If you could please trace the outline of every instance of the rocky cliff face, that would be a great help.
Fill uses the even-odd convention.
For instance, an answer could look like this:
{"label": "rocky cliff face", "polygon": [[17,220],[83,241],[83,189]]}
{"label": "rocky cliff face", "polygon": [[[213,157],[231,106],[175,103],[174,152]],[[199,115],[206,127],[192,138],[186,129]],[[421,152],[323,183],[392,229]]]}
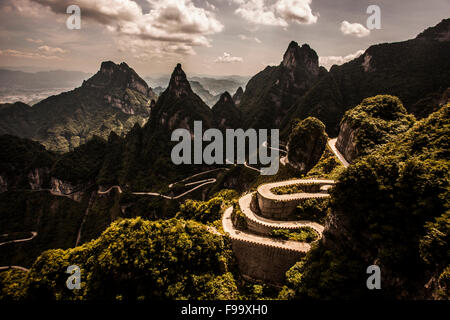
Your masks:
{"label": "rocky cliff face", "polygon": [[168,89],[166,90],[167,94],[169,94],[174,96],[178,98],[182,98],[193,94],[191,87],[186,75],[183,70],[181,64],[177,64],[177,65],[173,72],[170,80]]}
{"label": "rocky cliff face", "polygon": [[144,80],[138,76],[136,72],[125,63],[122,63],[118,65],[110,61],[102,63],[99,71],[91,78],[83,82],[83,86],[102,89],[109,88],[128,88],[136,91],[146,96],[152,92]]}
{"label": "rocky cliff face", "polygon": [[210,127],[212,123],[212,115],[211,110],[202,100],[199,96],[194,93],[185,73],[182,68],[181,64],[178,64],[172,74],[168,87],[161,95],[152,111],[151,123],[149,126],[151,131],[165,130],[172,131],[176,128],[184,128],[189,130],[193,130],[193,123],[196,119],[202,121],[204,127]]}
{"label": "rocky cliff face", "polygon": [[98,73],[91,78],[83,82],[83,88],[95,89],[105,91],[106,94],[104,95],[105,103],[119,109],[124,113],[128,115],[142,114],[144,116],[148,117],[150,104],[151,100],[157,99],[157,95],[153,91],[139,75],[125,63],[118,65],[110,61],[103,62]]}
{"label": "rocky cliff face", "polygon": [[83,82],[82,86],[72,91],[50,97],[38,103],[31,108],[23,105],[0,107],[0,133],[6,133],[38,141],[48,149],[60,152],[66,152],[84,143],[94,135],[100,136],[106,139],[113,130],[119,135],[129,131],[135,123],[142,125],[146,122],[150,114],[151,101],[157,99],[156,95],[138,75],[134,70],[124,63],[118,65],[112,62],[104,62],[98,72],[91,78]]}
{"label": "rocky cliff face", "polygon": [[23,174],[16,172],[12,171],[8,172],[4,172],[0,177],[0,193],[13,190],[19,190],[23,189],[34,190],[36,191],[46,189],[49,187],[50,175],[50,170],[47,166],[42,168],[34,168],[29,171],[28,174]]}
{"label": "rocky cliff face", "polygon": [[[447,208],[448,190],[448,163],[447,156],[448,144],[441,139],[449,133],[449,105],[445,105],[426,119],[418,121],[408,130],[397,135],[387,143],[376,148],[361,161],[357,161],[341,174],[338,182],[332,192],[332,210],[327,219],[323,241],[324,247],[340,256],[349,256],[363,268],[376,263],[381,269],[382,294],[389,298],[404,299],[448,299],[449,294],[447,277],[449,260],[448,251],[448,226],[449,217]],[[394,128],[399,126],[398,119],[392,119],[392,113],[390,117]],[[372,106],[368,108],[382,114],[382,109]],[[347,277],[344,271],[337,275]],[[359,115],[367,119],[367,115]],[[324,269],[331,267],[330,263]],[[392,106],[386,109],[393,110]]]}
{"label": "rocky cliff face", "polygon": [[325,126],[318,119],[312,118],[308,118],[298,122],[294,125],[288,141],[288,158],[289,164],[303,172],[309,171],[320,159],[325,149],[327,141],[327,136],[325,132]]}
{"label": "rocky cliff face", "polygon": [[276,67],[268,67],[250,80],[240,102],[240,107],[243,112],[246,127],[265,128],[275,128],[280,127],[282,118],[286,115],[289,108],[308,91],[321,76],[328,72],[323,68],[319,67],[318,57],[315,51],[306,44],[300,47],[296,42],[291,42],[286,52],[280,65]]}
{"label": "rocky cliff face", "polygon": [[238,105],[239,105],[241,101],[242,97],[244,93],[243,89],[241,88],[243,87],[239,87],[233,96],[233,100],[237,106]]}
{"label": "rocky cliff face", "polygon": [[336,147],[341,153],[349,163],[352,163],[359,155],[357,148],[356,137],[358,134],[358,128],[352,128],[349,121],[343,121],[340,127],[338,138],[336,142]]}
{"label": "rocky cliff face", "polygon": [[49,188],[50,178],[50,169],[55,160],[55,154],[48,151],[40,144],[36,142],[8,135],[0,135],[0,166],[0,192],[11,190],[36,190]]}
{"label": "rocky cliff face", "polygon": [[[313,88],[292,106],[283,120],[283,128],[288,130],[290,121],[293,117],[302,119],[311,116],[318,118],[326,125],[328,133],[332,136],[338,135],[341,119],[347,110],[357,105],[365,98],[381,94],[388,94],[399,97],[409,112],[420,118],[424,118],[436,110],[436,106],[434,97],[439,98],[450,82],[450,61],[448,57],[450,50],[450,42],[448,36],[450,32],[450,19],[445,19],[436,26],[428,29],[416,38],[401,42],[380,44],[369,47],[363,55],[341,66],[333,66],[328,73],[317,82]],[[420,101],[428,96],[432,98],[430,103]]]}
{"label": "rocky cliff face", "polygon": [[53,194],[62,196],[66,196],[74,200],[75,201],[80,202],[84,193],[80,187],[72,185],[70,182],[65,181],[52,177],[51,180],[51,190]]}
{"label": "rocky cliff face", "polygon": [[320,69],[318,62],[318,56],[315,51],[311,49],[309,45],[305,44],[301,47],[295,42],[291,42],[287,50],[284,55],[281,65],[287,69],[292,71],[298,68],[304,69],[306,71],[311,75],[318,76]]}
{"label": "rocky cliff face", "polygon": [[171,160],[171,153],[176,143],[171,140],[172,134],[175,129],[186,129],[190,131],[193,138],[194,121],[202,121],[203,131],[214,126],[214,121],[211,109],[204,103],[200,97],[193,92],[185,73],[179,63],[174,70],[167,88],[160,96],[152,109],[150,119],[143,127],[135,126],[123,140],[119,139],[116,144],[108,142],[105,158],[104,167],[100,169],[101,176],[100,180],[104,185],[113,184],[128,185],[140,190],[146,189],[153,190],[167,187],[167,181],[176,181],[188,176],[195,172],[203,169],[199,166],[189,165],[177,166]]}
{"label": "rocky cliff face", "polygon": [[229,93],[225,92],[226,93],[222,94],[218,102],[213,106],[212,111],[213,116],[216,124],[219,129],[236,128],[241,128],[241,115],[240,111],[236,106],[233,99]]}
{"label": "rocky cliff face", "polygon": [[28,180],[31,190],[41,190],[45,184],[46,183],[48,183],[49,176],[50,172],[49,168],[36,168],[28,173]]}
{"label": "rocky cliff face", "polygon": [[361,104],[347,112],[342,120],[339,133],[336,144],[336,148],[342,153],[347,161],[351,163],[360,156],[369,154],[379,146],[392,140],[399,134],[409,129],[413,125],[415,118],[411,115],[409,115],[401,102],[397,97],[386,95],[380,95],[375,97],[364,99]]}

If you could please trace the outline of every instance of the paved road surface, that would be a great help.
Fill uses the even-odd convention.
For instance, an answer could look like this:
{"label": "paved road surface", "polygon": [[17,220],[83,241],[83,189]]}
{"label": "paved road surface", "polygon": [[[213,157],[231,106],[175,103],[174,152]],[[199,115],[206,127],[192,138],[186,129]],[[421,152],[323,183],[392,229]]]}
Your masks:
{"label": "paved road surface", "polygon": [[27,272],[29,272],[29,269],[19,266],[2,266],[1,268],[0,266],[0,271],[3,270],[13,269],[17,269]]}
{"label": "paved road surface", "polygon": [[255,243],[279,248],[289,250],[293,250],[304,253],[309,251],[311,247],[309,243],[295,241],[277,240],[253,234],[246,231],[237,230],[234,226],[231,219],[231,215],[233,211],[233,207],[229,207],[224,213],[222,219],[222,223],[224,231],[229,234],[231,238],[243,241]]}
{"label": "paved road surface", "polygon": [[[142,195],[151,196],[162,197],[166,199],[173,200],[181,198],[190,193],[206,185],[215,183],[217,180],[214,178],[207,179],[196,181],[185,184],[185,186],[190,186],[198,184],[197,186],[179,195],[175,196],[169,196],[158,193],[152,192],[132,192],[132,194],[137,195]],[[176,183],[187,181],[195,177],[209,173],[219,170],[230,170],[227,168],[218,168],[198,173],[196,174],[177,182],[170,184],[168,188],[172,188]],[[98,191],[98,194],[108,194],[112,189],[116,189],[120,193],[124,193],[120,186],[116,185],[111,187],[105,191]]]}
{"label": "paved road surface", "polygon": [[251,220],[263,225],[273,228],[295,229],[303,227],[310,227],[316,231],[320,235],[323,233],[324,227],[321,225],[315,222],[305,220],[289,221],[281,221],[268,219],[260,216],[254,213],[250,207],[251,202],[253,194],[249,194],[239,199],[239,203],[241,211]]}
{"label": "paved road surface", "polygon": [[312,198],[325,198],[330,196],[326,193],[299,193],[293,194],[277,195],[270,191],[274,188],[287,186],[294,185],[298,185],[305,184],[303,185],[314,184],[332,185],[336,182],[333,180],[311,179],[295,179],[293,180],[283,181],[274,183],[262,184],[257,189],[258,193],[261,194],[264,198],[269,199],[276,201],[288,201],[301,199]]}
{"label": "paved road surface", "polygon": [[336,156],[342,164],[343,166],[347,168],[350,164],[349,163],[341,153],[337,150],[336,146],[337,138],[333,139],[331,139],[328,141],[328,145],[331,150]]}
{"label": "paved road surface", "polygon": [[31,237],[23,239],[13,240],[8,241],[1,243],[0,242],[0,246],[3,245],[11,243],[17,243],[29,241],[35,238],[38,234],[38,233],[33,231],[32,233],[31,231]]}

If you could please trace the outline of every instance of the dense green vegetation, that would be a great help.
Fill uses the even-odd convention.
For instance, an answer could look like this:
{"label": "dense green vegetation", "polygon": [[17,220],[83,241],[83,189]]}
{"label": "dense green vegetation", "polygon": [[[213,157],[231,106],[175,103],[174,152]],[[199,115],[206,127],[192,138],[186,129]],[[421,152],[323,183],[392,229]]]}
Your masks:
{"label": "dense green vegetation", "polygon": [[10,269],[6,271],[0,272],[0,301],[16,301],[24,298],[25,295],[26,285],[27,272],[22,270],[14,269]]}
{"label": "dense green vegetation", "polygon": [[[178,299],[233,299],[239,297],[235,280],[231,272],[231,250],[224,238],[211,233],[202,225],[197,222],[171,219],[152,222],[138,218],[115,222],[97,239],[76,248],[65,250],[50,250],[43,253],[35,262],[25,280],[24,298],[33,299],[61,299],[68,300],[91,299],[114,300],[139,300],[165,298]],[[80,290],[68,290],[65,284],[67,277],[66,270],[68,266],[74,264],[81,267],[82,285]],[[12,275],[6,274],[3,281],[11,284],[9,279]],[[4,287],[2,291],[6,293],[11,292],[11,288]]]}
{"label": "dense green vegetation", "polygon": [[300,220],[308,220],[317,222],[321,224],[325,224],[325,219],[330,211],[330,201],[327,199],[306,199],[300,203],[297,207],[294,213],[296,218]]}
{"label": "dense green vegetation", "polygon": [[[373,46],[362,56],[327,73],[316,67],[317,54],[307,46],[291,45],[281,65],[267,68],[249,82],[239,110],[227,94],[212,112],[192,90],[180,65],[175,68],[169,86],[153,108],[151,120],[146,124],[152,92],[128,66],[106,63],[100,72],[76,90],[47,99],[31,109],[21,103],[0,106],[1,129],[30,137],[57,151],[71,151],[64,154],[49,152],[40,144],[11,136],[0,136],[0,193],[0,211],[0,233],[2,241],[28,236],[32,230],[39,234],[30,242],[0,245],[0,265],[17,265],[32,269],[29,274],[16,270],[0,271],[0,299],[70,299],[138,300],[166,298],[181,299],[261,299],[274,294],[274,288],[265,285],[245,283],[236,271],[228,237],[216,235],[222,232],[220,218],[224,209],[233,204],[232,221],[238,229],[246,230],[247,223],[237,201],[239,193],[253,190],[262,183],[305,177],[337,179],[331,200],[308,199],[299,204],[292,219],[311,220],[327,226],[323,242],[312,245],[313,249],[286,273],[286,283],[279,294],[280,298],[357,299],[369,297],[450,299],[449,227],[450,105],[442,107],[437,103],[449,81],[449,41],[435,41],[439,32],[432,28],[416,39],[400,43]],[[294,166],[282,166],[275,176],[263,176],[243,166],[233,166],[202,178],[218,178],[216,183],[200,189],[177,201],[154,197],[132,195],[132,191],[149,191],[175,195],[186,191],[186,179],[169,188],[169,184],[213,167],[188,165],[176,166],[170,160],[170,136],[174,128],[193,129],[193,121],[202,120],[204,129],[219,125],[235,127],[242,116],[246,128],[284,127],[283,138],[288,138],[289,160]],[[354,134],[358,158],[346,171],[326,146],[328,136],[325,131],[337,133],[339,122]],[[38,188],[49,188],[52,176],[85,191],[80,202],[51,195],[48,191],[30,190],[30,183],[39,180]],[[294,231],[274,230],[270,236],[283,240],[314,241],[318,237],[313,229],[302,228]],[[66,267],[75,263],[82,268],[83,285],[81,290],[71,291],[65,287]],[[366,267],[373,264],[380,265],[382,272],[382,292],[368,291],[366,285]],[[277,195],[308,191],[308,187],[290,186],[273,190]],[[97,187],[105,188],[120,184],[124,193],[97,194]],[[405,102],[405,108],[398,98],[386,95],[361,99],[383,93],[396,94]],[[74,247],[82,220],[81,246]],[[426,119],[417,122],[406,110]],[[108,76],[110,68],[118,72],[114,77]],[[449,26],[448,18],[437,29]],[[131,108],[136,111],[135,115],[123,113]]]}
{"label": "dense green vegetation", "polygon": [[413,124],[415,120],[414,116],[408,114],[400,100],[396,97],[385,95],[380,95],[373,97],[364,99],[361,104],[351,110],[347,111],[341,122],[341,131],[337,143],[338,149],[340,144],[343,140],[347,140],[346,136],[352,132],[353,136],[352,140],[345,143],[349,144],[354,144],[353,149],[347,157],[351,160],[357,157],[369,154],[375,150],[375,148],[395,139],[399,134],[408,130]]}
{"label": "dense green vegetation", "polygon": [[72,151],[65,154],[58,159],[52,168],[52,176],[60,179],[64,181],[69,181],[75,185],[93,181],[98,174],[102,165],[107,142],[98,137],[94,136],[91,140]]}
{"label": "dense green vegetation", "polygon": [[103,62],[100,71],[88,80],[83,82],[82,86],[71,91],[47,98],[31,107],[24,105],[13,105],[0,107],[0,134],[11,134],[41,142],[47,149],[62,152],[67,152],[84,143],[96,135],[106,139],[113,130],[119,135],[126,134],[136,123],[144,125],[150,114],[150,101],[158,98],[136,72],[124,63],[117,65],[111,62]]}
{"label": "dense green vegetation", "polygon": [[365,98],[382,94],[388,94],[399,97],[409,112],[421,117],[425,117],[437,109],[443,92],[449,87],[450,71],[450,61],[447,56],[450,49],[450,41],[441,41],[436,34],[446,35],[450,26],[450,19],[446,18],[437,25],[415,39],[401,42],[380,44],[369,47],[362,56],[340,66],[333,66],[327,74],[319,79],[312,88],[291,107],[284,118],[281,128],[287,128],[292,118],[298,118],[302,119],[310,116],[317,117],[326,125],[328,134],[335,137],[338,133],[340,121],[345,112],[358,104]]}
{"label": "dense green vegetation", "polygon": [[[290,271],[292,277],[300,279],[294,286],[298,294],[313,297],[317,296],[318,284],[328,277],[332,277],[321,293],[325,297],[333,297],[333,293],[338,292],[344,297],[358,297],[365,282],[352,283],[351,269],[361,270],[374,263],[378,264],[382,269],[383,292],[397,298],[424,297],[434,297],[445,294],[449,260],[449,190],[450,143],[448,138],[450,133],[450,104],[423,120],[418,122],[407,132],[398,136],[393,142],[388,143],[370,155],[361,159],[342,173],[336,186],[332,192],[333,219],[339,224],[330,227],[325,235],[327,241],[324,247],[310,253],[302,263]],[[342,264],[348,267],[337,270],[331,275],[329,270]],[[423,290],[425,284],[431,280],[428,292]],[[352,257],[351,261],[342,261],[342,257]],[[330,252],[327,259],[323,257],[324,252]]]}
{"label": "dense green vegetation", "polygon": [[292,165],[302,172],[305,173],[315,166],[320,159],[325,149],[327,141],[327,136],[324,124],[316,118],[309,117],[303,120],[295,120],[292,124],[292,129],[289,137],[288,148],[288,159],[291,165]]}
{"label": "dense green vegetation", "polygon": [[233,224],[236,228],[241,230],[245,230],[248,228],[246,219],[245,215],[241,210],[238,202],[236,201],[235,200],[233,207],[233,211],[231,217]]}
{"label": "dense green vegetation", "polygon": [[277,239],[288,240],[298,241],[303,242],[312,242],[318,239],[318,235],[317,232],[313,229],[309,227],[302,227],[294,230],[281,229],[277,229],[273,230],[270,232],[270,236]]}
{"label": "dense green vegetation", "polygon": [[271,192],[277,195],[292,194],[299,193],[303,193],[302,186],[301,184],[297,185],[293,185],[278,187],[271,189]]}
{"label": "dense green vegetation", "polygon": [[203,223],[212,222],[220,219],[222,213],[223,199],[219,197],[215,197],[207,201],[186,200],[185,203],[180,206],[180,211],[178,215],[177,213],[177,218],[189,219],[198,221]]}
{"label": "dense green vegetation", "polygon": [[298,262],[286,273],[286,284],[279,293],[279,299],[309,299],[332,300],[341,300],[370,298],[377,295],[377,292],[367,290],[366,283],[366,268],[360,258],[356,256],[350,255],[343,251],[327,250],[321,245],[315,246]]}
{"label": "dense green vegetation", "polygon": [[[50,169],[56,157],[53,153],[46,151],[43,146],[36,142],[8,135],[0,135],[0,175],[7,184],[9,189],[13,188],[22,189],[30,189],[28,174],[39,168],[46,168],[46,171]],[[42,177],[41,185],[44,187],[48,187],[50,180],[48,176],[46,177]]]}
{"label": "dense green vegetation", "polygon": [[189,199],[180,205],[179,210],[175,216],[178,219],[189,219],[204,223],[214,228],[219,231],[223,231],[222,224],[222,217],[224,210],[232,206],[237,202],[238,194],[236,191],[228,189],[224,189],[215,194],[207,201],[198,201]]}
{"label": "dense green vegetation", "polygon": [[327,147],[319,160],[315,166],[306,174],[306,178],[321,178],[332,179],[334,180],[338,178],[341,173],[345,168],[333,153],[332,153]]}

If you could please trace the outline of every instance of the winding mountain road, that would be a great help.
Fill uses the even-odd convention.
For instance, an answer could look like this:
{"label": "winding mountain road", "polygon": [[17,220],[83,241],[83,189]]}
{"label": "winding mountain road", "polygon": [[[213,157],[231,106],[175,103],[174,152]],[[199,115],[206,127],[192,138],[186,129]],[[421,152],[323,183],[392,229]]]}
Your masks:
{"label": "winding mountain road", "polygon": [[[217,182],[216,177],[187,183],[186,182],[185,186],[190,186],[198,184],[198,185],[183,193],[176,196],[169,196],[158,193],[152,192],[132,192],[133,195],[140,195],[160,197],[170,200],[175,200],[181,198],[194,191],[200,188],[213,183]],[[228,171],[228,168],[218,168],[214,169],[195,174],[180,181],[170,184],[168,188],[172,188],[175,184],[186,181],[190,180],[195,177],[196,177],[220,170]],[[120,186],[116,185],[104,191],[97,190],[97,192],[102,195],[107,194],[114,189],[118,190],[119,193],[124,193]]]}
{"label": "winding mountain road", "polygon": [[[339,151],[336,147],[337,138],[332,139],[328,140],[327,145],[327,146],[330,150],[338,159],[345,168],[347,168],[350,164],[345,158]],[[280,158],[280,163],[285,166],[289,163],[287,155],[287,151],[286,151],[280,149],[276,149],[282,152],[286,153],[286,156]],[[287,145],[286,148],[288,150]],[[281,143],[280,146],[282,146]]]}
{"label": "winding mountain road", "polygon": [[[0,243],[0,246],[3,245],[11,243],[18,243],[23,242],[30,241],[35,238],[38,234],[38,233],[33,231],[32,233],[31,231],[31,237],[22,239],[6,241],[7,242]],[[0,269],[0,271],[11,269],[16,269],[21,270],[27,272],[29,271],[29,269],[19,266],[1,266]]]}
{"label": "winding mountain road", "polygon": [[1,268],[0,266],[0,271],[5,270],[12,269],[16,269],[21,270],[27,272],[29,272],[29,269],[19,266],[2,266]]}
{"label": "winding mountain road", "polygon": [[[283,153],[287,154],[287,152],[288,151],[284,150],[278,148],[268,147],[267,141],[265,141],[262,145],[263,147],[278,151]],[[285,147],[284,145],[280,144],[279,145],[279,146],[283,146]]]}
{"label": "winding mountain road", "polygon": [[11,243],[17,243],[29,241],[35,238],[38,234],[38,233],[33,231],[29,233],[31,233],[31,237],[22,239],[12,240],[0,243],[0,246]]}
{"label": "winding mountain road", "polygon": [[333,138],[335,139],[330,139],[327,144],[329,148],[336,156],[345,168],[347,168],[350,164],[345,158],[339,151],[336,147],[337,138]]}
{"label": "winding mountain road", "polygon": [[318,223],[306,220],[287,221],[283,221],[268,219],[260,216],[254,213],[250,206],[252,201],[253,193],[244,196],[239,199],[239,203],[241,211],[245,214],[246,218],[256,223],[272,229],[297,229],[303,227],[309,227],[313,229],[320,235],[323,233],[324,227]]}
{"label": "winding mountain road", "polygon": [[275,201],[293,201],[301,199],[320,198],[327,198],[331,196],[323,190],[320,192],[312,193],[308,193],[304,192],[300,193],[277,195],[270,191],[275,188],[282,187],[297,185],[312,185],[319,184],[325,186],[330,186],[335,184],[335,180],[315,179],[293,179],[295,180],[290,180],[264,184],[260,185],[257,189],[258,193],[265,198]]}
{"label": "winding mountain road", "polygon": [[231,239],[239,240],[241,241],[263,245],[271,247],[276,247],[281,249],[298,251],[299,252],[305,253],[309,251],[311,247],[308,243],[289,240],[278,240],[262,236],[257,235],[246,231],[242,231],[235,228],[232,222],[231,215],[233,211],[233,207],[229,207],[231,208],[226,209],[222,217],[222,225],[225,232],[228,233]]}
{"label": "winding mountain road", "polygon": [[[249,246],[256,244],[265,246],[274,247],[283,250],[292,250],[304,253],[308,252],[311,248],[311,243],[288,240],[280,240],[270,237],[271,230],[283,229],[294,230],[304,227],[309,227],[316,231],[320,240],[324,230],[324,226],[312,221],[304,220],[288,221],[273,220],[261,216],[253,211],[252,204],[253,193],[242,196],[239,200],[239,206],[247,222],[248,229],[244,230],[238,230],[233,224],[231,217],[233,211],[233,207],[228,208],[224,213],[222,217],[222,225],[225,232],[229,234],[232,240],[237,240],[249,243]],[[260,185],[257,189],[257,198],[262,197],[269,201],[276,203],[281,202],[297,202],[302,199],[323,198],[329,197],[328,190],[335,183],[333,180],[317,179],[297,179]],[[302,192],[293,194],[277,195],[270,191],[274,188],[290,185],[319,185],[320,193],[316,192],[312,193]],[[268,208],[260,207],[259,210],[264,210]]]}
{"label": "winding mountain road", "polygon": [[[280,158],[280,162],[282,165],[286,165],[287,161],[287,155],[288,152],[284,150],[278,148],[268,147],[267,142],[266,140],[262,145],[263,147],[278,151],[287,154],[284,157]],[[250,166],[246,160],[244,163],[244,165],[245,167],[250,169],[261,173],[261,170],[257,168]],[[278,145],[281,147],[287,147],[281,144]]]}

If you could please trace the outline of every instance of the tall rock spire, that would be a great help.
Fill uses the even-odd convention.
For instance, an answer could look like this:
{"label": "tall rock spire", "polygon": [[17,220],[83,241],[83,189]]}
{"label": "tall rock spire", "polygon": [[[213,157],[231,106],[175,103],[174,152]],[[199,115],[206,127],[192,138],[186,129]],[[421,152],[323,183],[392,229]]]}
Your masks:
{"label": "tall rock spire", "polygon": [[175,95],[175,96],[180,97],[190,94],[193,94],[190,84],[185,73],[182,68],[181,64],[177,64],[171,76],[171,78],[169,84],[168,91]]}
{"label": "tall rock spire", "polygon": [[309,44],[305,44],[300,47],[296,41],[292,41],[284,55],[281,65],[286,68],[291,69],[302,68],[307,70],[312,74],[317,75],[320,69],[318,56],[316,52],[310,48]]}

